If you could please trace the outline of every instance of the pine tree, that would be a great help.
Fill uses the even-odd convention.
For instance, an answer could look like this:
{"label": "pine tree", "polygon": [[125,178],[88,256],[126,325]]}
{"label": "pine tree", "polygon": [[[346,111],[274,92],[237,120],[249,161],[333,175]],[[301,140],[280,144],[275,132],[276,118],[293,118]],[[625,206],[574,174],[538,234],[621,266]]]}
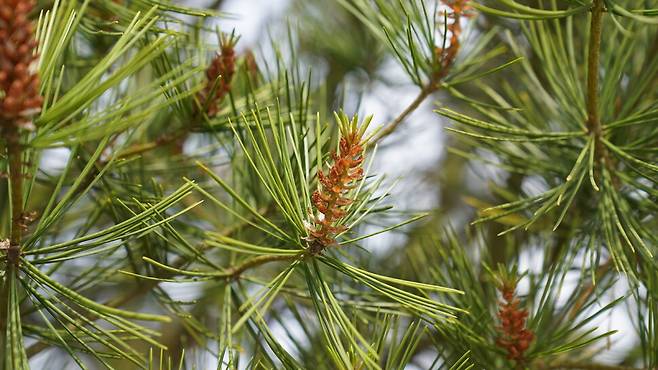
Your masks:
{"label": "pine tree", "polygon": [[[368,0],[296,1],[281,5],[286,19],[274,19],[269,32],[251,46],[240,39],[240,29],[227,29],[221,0],[202,8],[184,1],[142,0],[0,0],[0,319],[0,369],[209,369],[658,369],[658,236],[658,7],[649,0]],[[440,204],[402,207],[408,181],[377,155],[393,153],[428,104],[433,104],[432,125],[443,125],[448,138],[435,144],[446,153],[431,174]],[[396,101],[408,100],[399,83],[417,95],[390,118],[359,104],[381,86],[396,90]]]}

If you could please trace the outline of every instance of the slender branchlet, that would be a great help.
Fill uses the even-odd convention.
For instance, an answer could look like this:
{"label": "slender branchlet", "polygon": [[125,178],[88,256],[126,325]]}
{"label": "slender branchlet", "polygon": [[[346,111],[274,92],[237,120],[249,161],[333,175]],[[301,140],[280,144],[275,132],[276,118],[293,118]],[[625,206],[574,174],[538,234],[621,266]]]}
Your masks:
{"label": "slender branchlet", "polygon": [[206,71],[206,85],[202,91],[198,94],[198,98],[207,115],[211,117],[215,116],[220,110],[220,105],[224,98],[229,92],[231,88],[231,84],[235,71],[236,57],[234,48],[237,40],[232,37],[222,37],[220,40],[220,49],[213,59]]}
{"label": "slender branchlet", "polygon": [[318,170],[318,188],[312,195],[312,203],[316,213],[312,218],[312,225],[309,225],[309,239],[312,252],[317,253],[325,248],[336,244],[336,236],[346,230],[346,226],[340,222],[345,215],[345,207],[352,203],[354,199],[348,198],[348,193],[363,176],[363,170],[362,165],[364,157],[364,149],[367,139],[364,139],[364,134],[371,120],[370,116],[359,126],[357,115],[350,121],[346,115],[337,113],[336,118],[340,129],[341,137],[339,143],[339,150],[331,153],[330,169],[325,174],[322,170]]}
{"label": "slender branchlet", "polygon": [[[595,151],[599,165],[608,169],[612,175],[613,186],[619,187],[619,180],[612,170],[614,166],[609,153],[603,141],[603,128],[599,114],[599,73],[603,19],[605,11],[603,0],[594,0],[591,15],[589,39],[587,73],[587,95],[586,99],[587,119],[586,126],[589,133],[594,139]],[[594,293],[594,284],[592,284],[580,295],[571,315],[575,315],[579,310],[584,302]],[[610,270],[611,257],[606,262],[600,266],[596,276],[600,278]]]}
{"label": "slender branchlet", "polygon": [[588,55],[587,76],[587,97],[586,106],[588,115],[586,125],[590,135],[594,136],[595,148],[600,163],[604,166],[612,166],[608,152],[603,142],[603,129],[599,114],[599,73],[602,27],[604,12],[604,0],[594,0],[591,15]]}
{"label": "slender branchlet", "polygon": [[502,276],[498,284],[498,289],[502,296],[502,301],[499,302],[499,309],[497,314],[500,321],[500,326],[496,327],[499,335],[496,340],[496,344],[507,351],[507,358],[514,361],[518,367],[522,367],[526,360],[525,353],[534,338],[534,333],[526,327],[526,321],[528,314],[527,309],[522,308],[520,301],[516,296],[515,290],[519,279],[514,274]]}
{"label": "slender branchlet", "polygon": [[10,193],[12,208],[12,224],[10,240],[10,245],[7,251],[7,258],[11,265],[18,263],[22,234],[25,228],[25,213],[23,207],[23,180],[25,176],[22,170],[23,164],[21,140],[21,130],[33,128],[31,117],[40,111],[42,104],[42,98],[39,92],[39,80],[36,69],[38,57],[35,52],[37,44],[34,35],[34,26],[28,15],[35,6],[35,2],[31,0],[2,0],[0,4],[0,88],[2,92],[0,100],[0,127],[5,141],[9,166]]}
{"label": "slender branchlet", "polygon": [[439,19],[448,18],[452,20],[445,24],[446,33],[445,38],[450,34],[449,44],[443,43],[440,45],[435,45],[432,67],[433,71],[427,84],[422,89],[418,95],[396,118],[380,131],[374,141],[379,141],[394,132],[400,124],[424,102],[426,98],[439,89],[441,80],[447,76],[453,66],[460,47],[460,42],[459,38],[462,30],[461,23],[462,17],[471,17],[470,12],[471,8],[468,4],[470,0],[442,0],[443,4],[447,6],[450,11],[443,11]]}

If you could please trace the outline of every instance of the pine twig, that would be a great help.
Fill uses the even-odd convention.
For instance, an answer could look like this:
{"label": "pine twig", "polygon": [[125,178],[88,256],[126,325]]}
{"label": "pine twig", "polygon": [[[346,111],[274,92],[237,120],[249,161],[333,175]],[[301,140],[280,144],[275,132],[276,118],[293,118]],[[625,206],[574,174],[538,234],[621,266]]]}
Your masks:
{"label": "pine twig", "polygon": [[23,223],[23,189],[22,156],[22,151],[20,141],[20,135],[18,127],[10,124],[6,131],[7,151],[9,162],[9,178],[11,190],[10,194],[12,209],[12,217],[10,243],[6,257],[9,265],[17,265],[20,255],[20,246],[24,226]]}
{"label": "pine twig", "polygon": [[588,116],[586,124],[589,134],[593,135],[595,143],[595,149],[599,156],[599,160],[602,165],[610,168],[612,165],[607,149],[603,141],[603,128],[600,120],[599,111],[599,71],[602,27],[604,12],[604,0],[594,0],[593,7],[591,13],[591,22],[590,27],[588,56],[587,73],[587,94],[586,107]]}
{"label": "pine twig", "polygon": [[18,265],[20,258],[20,244],[22,237],[22,222],[23,206],[22,181],[23,177],[21,172],[22,160],[20,141],[20,134],[17,127],[10,122],[5,131],[6,146],[9,163],[9,179],[11,191],[10,196],[10,201],[12,205],[11,236],[5,254],[6,264],[3,281],[0,287],[0,344],[4,348],[6,344],[8,326],[7,322],[10,297],[10,276],[18,273]]}
{"label": "pine twig", "polygon": [[425,99],[438,89],[433,83],[431,83],[424,87],[417,96],[398,116],[379,132],[379,133],[373,140],[374,142],[378,142],[389,135],[394,132],[401,123],[412,113],[418,108]]}
{"label": "pine twig", "polygon": [[[602,24],[604,12],[604,7],[603,0],[595,0],[591,12],[591,17],[587,72],[587,95],[586,106],[588,117],[586,124],[589,134],[593,135],[595,144],[595,152],[600,154],[599,160],[602,166],[611,167],[612,165],[609,159],[609,154],[603,142],[603,129],[601,124],[598,110],[599,108],[599,94],[598,90],[599,80],[598,74],[600,54],[602,29]],[[591,282],[578,297],[575,304],[568,314],[569,318],[572,319],[579,313],[580,309],[594,292],[595,285]],[[599,279],[609,272],[612,262],[610,257],[597,269],[596,278]]]}
{"label": "pine twig", "polygon": [[[11,190],[10,194],[12,210],[10,245],[6,253],[7,262],[11,265],[17,265],[20,257],[20,245],[25,227],[23,203],[23,183],[22,162],[21,129],[29,129],[33,127],[31,117],[41,110],[43,100],[39,92],[39,78],[35,68],[38,56],[35,52],[37,45],[34,29],[34,24],[28,16],[35,6],[34,0],[22,0],[3,5],[3,11],[0,15],[0,32],[2,36],[3,46],[0,50],[0,59],[3,63],[0,67],[0,89],[3,93],[0,99],[0,129],[5,139],[7,153],[9,165],[9,179]],[[11,13],[6,11],[9,7],[13,7]]]}
{"label": "pine twig", "polygon": [[[113,308],[121,307],[151,292],[153,288],[161,282],[154,280],[147,280],[140,283],[137,288],[130,291],[114,299],[110,300],[102,305]],[[30,346],[26,351],[28,358],[30,358],[49,348],[50,344],[43,342],[37,342]],[[222,235],[229,236],[237,232],[249,224],[245,222],[233,227],[227,228]],[[191,260],[186,256],[181,256],[173,262],[173,266],[177,268],[182,267]],[[156,277],[163,278],[173,277],[173,273],[169,271],[163,271]],[[198,252],[203,252],[210,248],[207,244],[203,244],[198,247]],[[90,314],[85,316],[89,320],[95,320],[96,316]],[[268,210],[266,209],[260,213],[265,214]],[[267,261],[263,261],[265,264]]]}
{"label": "pine twig", "polygon": [[447,29],[451,32],[450,44],[447,48],[436,46],[434,51],[435,55],[435,69],[431,75],[428,84],[423,86],[417,97],[396,118],[380,131],[373,141],[377,142],[386,137],[396,130],[399,125],[412,113],[419,107],[424,100],[439,89],[441,80],[447,76],[451,69],[454,63],[461,46],[459,39],[462,31],[460,21],[462,17],[470,17],[467,11],[471,10],[467,0],[446,1],[442,0],[442,3],[451,9],[449,17],[453,18],[453,22],[447,25]]}

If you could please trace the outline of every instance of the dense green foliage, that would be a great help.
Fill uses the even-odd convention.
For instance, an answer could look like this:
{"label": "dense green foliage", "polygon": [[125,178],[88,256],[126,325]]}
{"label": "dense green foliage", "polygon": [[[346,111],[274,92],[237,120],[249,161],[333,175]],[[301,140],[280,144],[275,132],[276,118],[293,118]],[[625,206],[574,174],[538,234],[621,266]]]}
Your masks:
{"label": "dense green foliage", "polygon": [[[188,369],[658,369],[658,93],[658,7],[649,0],[354,0],[281,2],[282,11],[252,45],[242,41],[241,30],[225,27],[236,15],[224,13],[224,0],[206,5],[163,0],[0,0],[0,282],[0,369]],[[441,156],[422,176],[390,161],[398,155],[419,155],[429,148],[402,146],[405,137],[441,124],[446,135],[433,141]],[[425,177],[438,202],[399,206],[408,194],[419,193],[406,177]],[[382,86],[395,91],[384,112],[369,111],[366,103]],[[434,102],[427,126],[410,125]]]}

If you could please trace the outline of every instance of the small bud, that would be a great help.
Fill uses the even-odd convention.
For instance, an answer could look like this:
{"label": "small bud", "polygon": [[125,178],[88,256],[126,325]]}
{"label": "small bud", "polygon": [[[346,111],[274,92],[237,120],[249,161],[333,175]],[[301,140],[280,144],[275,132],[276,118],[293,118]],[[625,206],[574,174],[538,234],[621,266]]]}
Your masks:
{"label": "small bud", "polygon": [[210,65],[206,71],[206,87],[197,95],[202,106],[206,108],[206,114],[210,117],[215,116],[219,111],[219,105],[231,89],[231,84],[235,71],[235,64],[236,58],[234,49],[236,41],[230,37],[221,39],[220,46],[220,50],[213,59]]}
{"label": "small bud", "polygon": [[259,77],[259,68],[254,54],[250,49],[245,53],[244,58],[245,66],[249,75],[251,82],[254,83],[258,81]]}

